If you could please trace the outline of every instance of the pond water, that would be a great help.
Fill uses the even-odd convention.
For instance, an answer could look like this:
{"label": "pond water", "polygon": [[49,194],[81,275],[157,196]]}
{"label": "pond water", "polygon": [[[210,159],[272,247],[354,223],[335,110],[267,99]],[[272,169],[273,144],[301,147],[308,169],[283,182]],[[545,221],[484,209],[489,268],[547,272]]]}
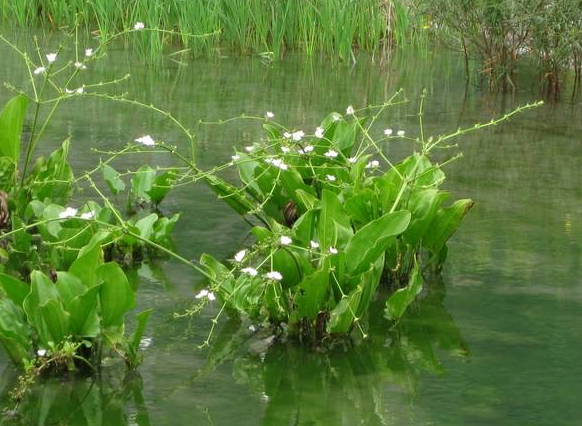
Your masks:
{"label": "pond water", "polygon": [[[293,345],[266,347],[265,335],[249,333],[247,326],[221,321],[211,350],[197,348],[209,331],[213,307],[195,319],[173,319],[173,313],[184,311],[203,282],[200,277],[175,262],[145,263],[131,273],[139,288],[139,306],[156,308],[148,330],[144,361],[137,374],[125,374],[121,365],[107,366],[99,379],[80,378],[44,379],[36,385],[17,416],[5,415],[0,424],[31,425],[406,425],[575,425],[582,419],[582,273],[581,100],[569,98],[566,87],[562,101],[529,111],[506,124],[458,139],[459,148],[438,154],[445,159],[462,150],[465,157],[447,166],[447,187],[456,198],[472,197],[477,203],[450,244],[449,256],[441,278],[430,282],[429,291],[394,331],[384,321],[373,322],[371,338],[349,350],[320,354]],[[270,65],[254,57],[167,61],[155,67],[145,66],[136,55],[122,49],[112,49],[104,61],[83,73],[84,83],[103,81],[131,72],[132,78],[109,92],[130,92],[130,96],[169,110],[196,130],[198,162],[205,167],[228,161],[234,145],[243,146],[262,135],[260,123],[247,120],[197,127],[197,121],[274,112],[278,121],[294,128],[313,129],[328,112],[379,103],[403,87],[411,102],[388,112],[383,125],[417,135],[418,94],[426,87],[425,133],[436,134],[496,117],[520,103],[539,99],[526,69],[520,77],[520,90],[514,97],[491,96],[464,82],[462,59],[446,51],[433,54],[396,54],[381,62],[362,57],[355,66],[291,57]],[[179,145],[182,137],[175,128],[149,112],[93,99],[78,99],[64,106],[47,132],[42,151],[50,152],[69,134],[72,138],[72,160],[77,173],[88,169],[98,157],[90,148],[115,149],[146,133]],[[176,249],[190,259],[206,251],[222,259],[232,255],[248,238],[248,226],[201,185],[174,190],[162,209],[183,214],[175,233]],[[23,67],[5,46],[0,46],[0,81],[23,83]],[[11,410],[8,393],[15,385],[18,373],[1,353],[0,404]],[[168,165],[168,157],[153,154],[128,159],[117,168],[131,168],[141,164]],[[400,142],[385,148],[392,156],[401,157],[412,148]],[[6,89],[0,91],[2,105],[11,95]],[[16,37],[24,43],[27,34]]]}

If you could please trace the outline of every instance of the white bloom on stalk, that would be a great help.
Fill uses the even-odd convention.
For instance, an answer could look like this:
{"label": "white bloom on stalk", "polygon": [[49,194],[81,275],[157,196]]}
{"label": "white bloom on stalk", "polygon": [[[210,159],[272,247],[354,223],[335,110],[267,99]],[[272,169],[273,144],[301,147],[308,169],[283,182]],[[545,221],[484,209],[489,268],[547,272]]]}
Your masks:
{"label": "white bloom on stalk", "polygon": [[78,69],[86,69],[87,67],[82,63],[77,61],[77,62],[74,63],[74,66]]}
{"label": "white bloom on stalk", "polygon": [[209,292],[207,296],[208,300],[213,301],[216,299],[216,298],[213,292]]}
{"label": "white bloom on stalk", "polygon": [[346,108],[346,114],[349,115],[353,115],[355,111],[354,110],[354,109],[351,105]]}
{"label": "white bloom on stalk", "polygon": [[399,130],[397,133],[397,134],[399,137],[403,137],[405,135],[405,131],[403,130]]}
{"label": "white bloom on stalk", "polygon": [[134,26],[134,30],[141,30],[145,28],[145,26],[143,22],[136,22],[136,24]]}
{"label": "white bloom on stalk", "polygon": [[329,253],[332,254],[337,254],[338,252],[338,250],[336,248],[332,247],[329,248]]}
{"label": "white bloom on stalk", "polygon": [[331,182],[332,182],[336,181],[336,177],[333,175],[328,175],[330,174],[326,175],[326,179]]}
{"label": "white bloom on stalk", "polygon": [[280,243],[283,245],[288,245],[292,243],[292,239],[289,237],[284,235],[280,237]]}
{"label": "white bloom on stalk", "polygon": [[85,49],[85,56],[87,57],[91,57],[93,54],[93,50],[92,48],[89,48]]}
{"label": "white bloom on stalk", "polygon": [[79,94],[83,94],[84,92],[84,87],[82,86],[76,89],[75,90],[76,93]]}
{"label": "white bloom on stalk", "polygon": [[54,63],[56,61],[57,57],[57,53],[51,53],[46,55],[46,58],[49,63]]}
{"label": "white bloom on stalk", "polygon": [[234,161],[238,161],[240,158],[240,156],[238,155],[235,155],[231,156],[231,159]]}
{"label": "white bloom on stalk", "polygon": [[242,262],[245,256],[247,251],[245,250],[241,250],[235,254],[234,258],[236,262]]}
{"label": "white bloom on stalk", "polygon": [[283,136],[286,139],[290,139],[292,136],[293,135],[289,132],[285,132],[284,131]]}
{"label": "white bloom on stalk", "polygon": [[40,67],[36,68],[33,72],[33,74],[38,75],[42,73],[45,73],[46,70],[45,67]]}
{"label": "white bloom on stalk", "polygon": [[332,117],[333,121],[336,122],[340,120],[341,116],[337,114],[334,114]]}
{"label": "white bloom on stalk", "polygon": [[59,217],[60,219],[64,219],[74,217],[77,213],[78,210],[74,208],[70,207],[67,207],[65,210],[59,213]]}
{"label": "white bloom on stalk", "polygon": [[274,117],[274,113],[270,111],[267,111],[266,113],[266,117],[268,118],[272,118]]}
{"label": "white bloom on stalk", "polygon": [[271,271],[266,274],[266,276],[267,278],[273,280],[279,281],[283,278],[280,272],[276,271]]}
{"label": "white bloom on stalk", "polygon": [[337,152],[334,150],[328,150],[324,155],[325,157],[332,158],[336,158],[338,156],[338,152]]}
{"label": "white bloom on stalk", "polygon": [[47,350],[45,349],[38,349],[37,351],[37,355],[41,357],[43,357],[47,354]]}
{"label": "white bloom on stalk", "polygon": [[300,131],[293,132],[292,135],[292,139],[295,141],[299,141],[303,138],[305,134],[303,131],[299,130]]}
{"label": "white bloom on stalk", "polygon": [[208,296],[209,293],[207,289],[203,289],[197,294],[196,294],[195,298],[198,299],[204,298]]}
{"label": "white bloom on stalk", "polygon": [[145,135],[141,137],[136,139],[135,138],[135,142],[139,143],[145,146],[154,146],[156,142],[155,141],[150,135]]}
{"label": "white bloom on stalk", "polygon": [[290,152],[290,148],[285,146],[283,146],[282,145],[281,150],[284,153],[288,153]]}
{"label": "white bloom on stalk", "polygon": [[316,249],[320,247],[319,243],[318,243],[314,241],[310,241],[310,245],[312,249]]}
{"label": "white bloom on stalk", "polygon": [[65,91],[67,94],[72,94],[76,91],[73,90],[69,90],[71,89],[66,88]]}
{"label": "white bloom on stalk", "polygon": [[246,145],[245,150],[250,153],[251,152],[255,149],[254,148],[253,146],[247,146]]}
{"label": "white bloom on stalk", "polygon": [[391,136],[393,132],[393,130],[389,128],[388,128],[384,130],[384,135],[389,136]]}
{"label": "white bloom on stalk", "polygon": [[95,218],[95,213],[94,211],[90,211],[88,212],[82,213],[80,216],[81,219],[86,220],[90,220]]}
{"label": "white bloom on stalk", "polygon": [[257,275],[258,273],[259,272],[255,269],[251,267],[249,267],[241,269],[241,273],[242,272],[246,274],[253,277]]}
{"label": "white bloom on stalk", "polygon": [[351,164],[352,164],[356,163],[358,159],[355,157],[349,157],[348,159],[347,157],[347,162]]}
{"label": "white bloom on stalk", "polygon": [[379,161],[377,160],[372,160],[366,164],[365,168],[375,168],[379,167]]}
{"label": "white bloom on stalk", "polygon": [[317,127],[315,131],[315,136],[320,139],[324,137],[324,129],[321,127]]}
{"label": "white bloom on stalk", "polygon": [[278,168],[282,170],[286,170],[288,169],[288,165],[284,163],[281,159],[275,158],[269,158],[265,159],[265,161],[266,163]]}
{"label": "white bloom on stalk", "polygon": [[248,328],[249,332],[254,333],[256,331],[256,327],[255,326],[251,324]]}
{"label": "white bloom on stalk", "polygon": [[306,153],[308,153],[314,151],[314,147],[313,145],[309,145],[307,146],[302,150]]}

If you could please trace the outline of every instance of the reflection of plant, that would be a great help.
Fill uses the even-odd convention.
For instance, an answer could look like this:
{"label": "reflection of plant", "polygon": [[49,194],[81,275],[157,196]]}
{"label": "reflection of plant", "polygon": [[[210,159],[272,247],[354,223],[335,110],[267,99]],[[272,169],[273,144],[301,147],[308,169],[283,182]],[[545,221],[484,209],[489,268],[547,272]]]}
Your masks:
{"label": "reflection of plant", "polygon": [[[43,380],[43,386],[34,387],[26,397],[19,400],[15,409],[4,412],[4,420],[11,425],[64,424],[72,424],[82,426],[133,425],[135,420],[141,425],[149,425],[149,415],[143,399],[142,390],[143,386],[141,378],[137,372],[127,372],[119,379],[110,374],[91,380],[83,378],[65,381],[53,379]],[[15,397],[13,391],[17,377],[3,377],[7,384],[0,396],[0,400],[3,406],[10,406]],[[136,420],[133,415],[128,415],[128,411],[135,414]],[[8,369],[4,374],[8,374]]]}
{"label": "reflection of plant", "polygon": [[[445,143],[451,138],[507,119],[521,108],[496,121],[436,138],[425,138],[420,110],[420,136],[415,139],[405,136],[404,130],[394,133],[388,128],[381,139],[372,137],[372,126],[386,107],[401,102],[399,91],[388,104],[373,108],[373,116],[366,118],[367,110],[356,111],[348,106],[345,118],[335,112],[326,118],[311,136],[299,131],[292,132],[270,121],[265,126],[269,136],[267,140],[247,147],[233,156],[233,163],[237,166],[242,184],[239,188],[226,188],[221,195],[237,212],[254,214],[266,225],[252,230],[257,242],[253,247],[237,253],[231,268],[205,254],[201,259],[212,278],[214,291],[226,311],[238,315],[245,315],[258,322],[285,323],[290,333],[320,341],[328,333],[348,334],[355,326],[365,337],[364,321],[383,275],[396,282],[408,279],[408,284],[387,299],[385,315],[392,320],[398,320],[423,287],[421,268],[431,265],[438,269],[446,257],[446,243],[473,204],[471,200],[459,200],[445,207],[449,194],[439,189],[445,178],[441,165],[431,162],[430,155],[434,149],[446,147]],[[417,144],[419,151],[394,165],[380,146],[395,139],[407,139]]]}
{"label": "reflection of plant", "polygon": [[[402,410],[401,400],[394,400],[395,394],[386,395],[386,390],[395,388],[412,397],[418,389],[421,376],[426,373],[441,374],[445,372],[440,359],[445,351],[448,355],[468,357],[467,347],[454,321],[444,307],[442,299],[443,283],[428,281],[426,294],[417,304],[416,309],[407,312],[396,327],[391,328],[389,322],[379,315],[375,316],[370,328],[370,338],[351,347],[349,351],[335,350],[325,354],[310,352],[291,343],[277,344],[260,332],[250,333],[244,326],[233,331],[228,322],[218,335],[210,350],[207,362],[212,365],[233,359],[233,376],[237,382],[246,384],[268,404],[261,424],[317,424],[324,416],[329,424],[392,424]],[[382,312],[383,304],[376,300],[369,308],[375,312]],[[390,415],[390,422],[386,421],[385,415]]]}

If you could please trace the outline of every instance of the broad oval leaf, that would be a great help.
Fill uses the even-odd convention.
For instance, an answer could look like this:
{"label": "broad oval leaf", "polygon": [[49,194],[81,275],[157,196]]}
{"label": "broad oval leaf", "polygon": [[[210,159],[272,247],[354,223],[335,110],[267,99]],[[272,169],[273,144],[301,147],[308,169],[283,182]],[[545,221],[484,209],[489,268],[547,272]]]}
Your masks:
{"label": "broad oval leaf", "polygon": [[20,156],[21,139],[22,129],[26,113],[28,101],[24,95],[17,95],[6,104],[0,114],[0,152],[1,156],[10,157],[15,164],[18,164]]}
{"label": "broad oval leaf", "polygon": [[123,270],[115,262],[109,262],[99,267],[97,274],[102,283],[100,291],[101,312],[103,328],[114,326],[121,326],[123,323],[123,315],[128,311],[134,307],[135,303],[134,293]]}

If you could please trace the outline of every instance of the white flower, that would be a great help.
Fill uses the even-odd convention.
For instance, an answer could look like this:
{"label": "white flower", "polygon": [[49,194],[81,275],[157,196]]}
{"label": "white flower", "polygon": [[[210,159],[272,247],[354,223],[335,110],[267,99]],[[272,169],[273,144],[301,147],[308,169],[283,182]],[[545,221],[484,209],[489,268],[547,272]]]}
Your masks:
{"label": "white flower", "polygon": [[346,114],[349,115],[353,115],[354,113],[354,109],[351,105],[346,108]]}
{"label": "white flower", "polygon": [[208,295],[207,296],[210,301],[214,301],[216,298],[213,292],[208,292]]}
{"label": "white flower", "polygon": [[255,269],[251,267],[249,267],[241,269],[241,273],[242,272],[246,274],[253,277],[257,275],[258,273],[259,272]]}
{"label": "white flower", "polygon": [[287,146],[283,146],[282,145],[281,150],[283,153],[288,153],[290,152],[290,148],[286,147]]}
{"label": "white flower", "polygon": [[47,54],[46,57],[48,62],[51,63],[55,62],[57,57],[57,53],[49,53],[51,54]]}
{"label": "white flower", "polygon": [[66,88],[65,91],[67,94],[73,94],[74,92],[74,90],[71,90]]}
{"label": "white flower", "polygon": [[329,158],[336,158],[338,156],[338,152],[337,152],[333,150],[329,150],[323,155]]}
{"label": "white flower", "polygon": [[312,249],[316,249],[320,247],[319,243],[318,243],[314,241],[310,241],[310,245]]}
{"label": "white flower", "polygon": [[236,262],[241,262],[244,258],[246,254],[246,250],[241,250],[235,254],[234,258]]}
{"label": "white flower", "polygon": [[83,94],[84,92],[84,87],[82,86],[76,89],[75,90],[76,93],[79,94]]}
{"label": "white flower", "polygon": [[320,139],[324,137],[324,129],[321,127],[317,127],[315,131],[315,136]]}
{"label": "white flower", "polygon": [[397,133],[397,134],[399,137],[403,137],[405,135],[405,131],[403,130],[399,130]]}
{"label": "white flower", "polygon": [[80,216],[81,219],[86,220],[94,219],[95,217],[95,213],[94,211],[90,211],[88,212],[82,213]]}
{"label": "white flower", "polygon": [[388,136],[392,135],[393,131],[392,129],[388,128],[384,130],[384,135]]}
{"label": "white flower", "polygon": [[365,168],[375,168],[379,166],[379,161],[377,160],[372,160],[366,164]]}
{"label": "white flower", "polygon": [[77,62],[74,63],[74,66],[79,69],[86,69],[87,67],[82,63],[77,61]]}
{"label": "white flower", "polygon": [[349,157],[348,159],[347,157],[347,162],[351,164],[353,164],[357,162],[359,160],[355,157]]}
{"label": "white flower", "polygon": [[256,331],[256,327],[255,326],[251,324],[248,328],[249,332],[254,333]]}
{"label": "white flower", "polygon": [[231,156],[231,159],[234,161],[236,161],[240,159],[240,156],[238,155],[235,155]]}
{"label": "white flower", "polygon": [[91,57],[93,54],[93,50],[92,48],[89,48],[85,49],[85,56],[87,57]]}
{"label": "white flower", "polygon": [[135,138],[135,142],[139,143],[145,146],[154,146],[155,144],[155,140],[149,135],[145,135],[141,137],[136,139]]}
{"label": "white flower", "polygon": [[73,217],[76,215],[78,210],[74,208],[70,207],[67,207],[65,210],[59,213],[59,218],[62,219]]}
{"label": "white flower", "polygon": [[302,150],[306,153],[312,152],[314,150],[314,146],[310,145],[307,146]]}
{"label": "white flower", "polygon": [[271,271],[266,274],[266,276],[267,278],[273,280],[279,281],[283,278],[281,274],[277,271]]}
{"label": "white flower", "polygon": [[266,113],[266,117],[268,118],[272,118],[274,117],[274,113],[270,111],[267,111]]}
{"label": "white flower", "polygon": [[268,158],[264,160],[266,163],[270,164],[275,167],[279,168],[282,170],[286,170],[288,169],[288,165],[284,163],[281,159],[275,158]]}
{"label": "white flower", "polygon": [[328,175],[330,174],[326,175],[326,179],[331,182],[332,182],[336,181],[336,177],[333,175]]}
{"label": "white flower", "polygon": [[45,67],[41,67],[37,68],[32,72],[36,75],[38,75],[45,72],[46,71]]}
{"label": "white flower", "polygon": [[37,355],[41,357],[43,357],[47,354],[47,350],[45,349],[38,349],[37,351]]}
{"label": "white flower", "polygon": [[338,252],[338,250],[336,248],[332,247],[330,247],[329,250],[330,254],[337,254]]}
{"label": "white flower", "polygon": [[288,245],[292,243],[292,239],[289,237],[284,235],[280,237],[280,243],[283,245]]}
{"label": "white flower", "polygon": [[195,296],[196,299],[200,299],[208,296],[209,292],[207,291],[209,290],[203,289]]}
{"label": "white flower", "polygon": [[245,150],[248,152],[252,152],[254,148],[253,146],[248,146],[244,148],[246,149]]}
{"label": "white flower", "polygon": [[303,137],[305,134],[303,131],[299,130],[300,131],[293,132],[292,135],[292,139],[296,141],[300,141]]}
{"label": "white flower", "polygon": [[336,122],[340,120],[341,116],[337,114],[334,114],[332,117],[333,121]]}
{"label": "white flower", "polygon": [[136,22],[136,24],[134,26],[134,30],[140,30],[145,28],[145,26],[143,22]]}
{"label": "white flower", "polygon": [[283,135],[284,138],[286,139],[290,139],[292,136],[292,134],[288,132],[284,132]]}

